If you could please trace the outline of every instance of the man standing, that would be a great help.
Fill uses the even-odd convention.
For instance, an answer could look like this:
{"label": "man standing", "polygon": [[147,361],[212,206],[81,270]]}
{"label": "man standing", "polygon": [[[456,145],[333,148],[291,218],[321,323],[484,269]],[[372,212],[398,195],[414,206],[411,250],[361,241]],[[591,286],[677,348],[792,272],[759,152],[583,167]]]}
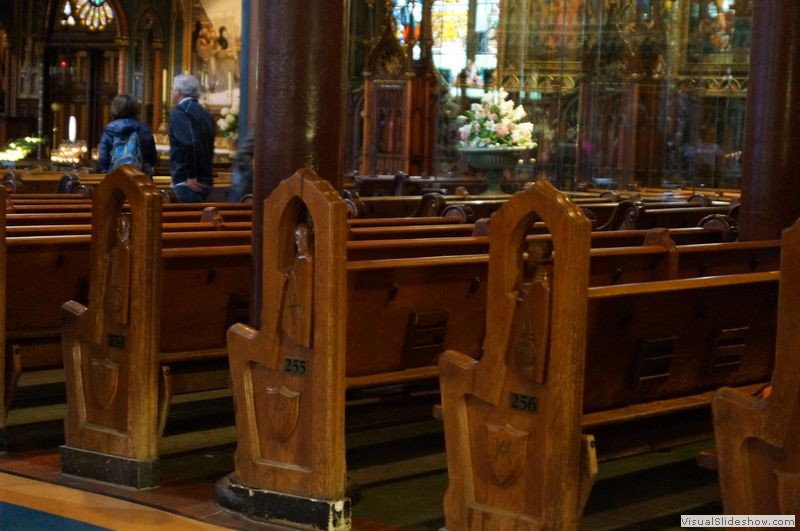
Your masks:
{"label": "man standing", "polygon": [[200,94],[200,82],[192,75],[179,75],[174,78],[172,96],[175,105],[169,113],[170,170],[174,190],[180,202],[202,202],[207,201],[213,187],[212,161],[214,148],[215,127],[212,115],[197,101]]}

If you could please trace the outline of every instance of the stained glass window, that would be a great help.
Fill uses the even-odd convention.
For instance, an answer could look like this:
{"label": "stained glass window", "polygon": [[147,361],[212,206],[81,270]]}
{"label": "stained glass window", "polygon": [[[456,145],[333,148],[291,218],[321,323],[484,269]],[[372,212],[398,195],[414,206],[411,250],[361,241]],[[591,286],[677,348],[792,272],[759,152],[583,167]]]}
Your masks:
{"label": "stained glass window", "polygon": [[113,9],[106,0],[66,0],[61,11],[61,26],[74,26],[79,22],[88,29],[92,31],[100,31],[106,28],[113,20],[115,16]]}
{"label": "stained glass window", "polygon": [[470,86],[482,86],[484,82],[484,74],[489,78],[496,67],[497,59],[497,29],[499,22],[500,0],[476,0],[472,3],[476,15],[470,20],[469,13],[471,1],[467,0],[439,0],[432,5],[431,22],[433,41],[433,60],[442,75],[449,83],[455,83],[460,74],[463,78],[460,83]]}
{"label": "stained glass window", "polygon": [[423,0],[396,0],[393,11],[396,26],[398,39],[404,45],[410,42],[415,42],[419,40],[419,30],[421,26]]}

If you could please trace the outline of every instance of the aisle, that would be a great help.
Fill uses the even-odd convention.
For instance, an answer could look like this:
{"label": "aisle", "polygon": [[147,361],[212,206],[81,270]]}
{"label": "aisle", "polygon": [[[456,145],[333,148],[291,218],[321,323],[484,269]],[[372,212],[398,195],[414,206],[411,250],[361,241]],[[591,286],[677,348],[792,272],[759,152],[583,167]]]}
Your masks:
{"label": "aisle", "polygon": [[215,526],[143,505],[106,496],[0,472],[0,529],[66,529],[80,531],[92,531],[101,529],[134,530],[180,529],[185,531],[221,529]]}
{"label": "aisle", "polygon": [[[0,501],[12,506],[0,506],[0,529],[20,529],[16,522],[22,517],[25,523],[41,522],[46,515],[22,512],[19,507],[43,511],[57,517],[56,524],[37,525],[34,529],[94,529],[88,525],[118,529],[158,529],[161,525],[176,529],[228,528],[233,529],[281,529],[275,526],[260,525],[217,507],[213,499],[213,483],[232,471],[235,446],[230,444],[162,456],[162,486],[142,491],[61,475],[58,447],[64,441],[62,420],[18,424],[9,428],[10,452],[0,456]],[[349,483],[352,487],[354,528],[363,531],[392,531],[396,530],[435,531],[444,525],[442,502],[447,486],[447,476],[442,423],[432,419],[418,420],[421,412],[430,412],[430,405],[420,404],[415,415],[407,402],[399,401],[390,415],[385,404],[366,407],[349,416],[346,440]],[[716,474],[695,466],[697,452],[710,446],[710,440],[676,448],[600,463],[600,474],[589,499],[581,525],[581,530],[644,529],[653,530],[678,529],[680,514],[715,514],[721,512]],[[209,418],[230,416],[230,405],[224,400],[207,402],[203,408],[179,408],[174,420],[191,424],[192,411],[207,428],[216,426]],[[61,518],[75,518],[73,524]]]}

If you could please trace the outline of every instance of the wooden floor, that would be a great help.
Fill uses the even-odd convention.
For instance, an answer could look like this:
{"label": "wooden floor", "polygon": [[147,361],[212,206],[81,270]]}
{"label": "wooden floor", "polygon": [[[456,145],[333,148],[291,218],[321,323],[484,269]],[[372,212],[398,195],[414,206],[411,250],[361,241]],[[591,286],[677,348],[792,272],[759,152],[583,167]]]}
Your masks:
{"label": "wooden floor", "polygon": [[[218,527],[161,510],[111,497],[0,472],[0,500],[6,504],[24,508],[78,522],[111,529],[175,529],[194,530],[217,529]],[[0,518],[0,529],[19,529],[30,528],[32,521],[37,516],[26,511],[16,512],[19,516],[15,518],[6,517],[10,510],[2,510]],[[71,524],[72,528],[83,527]]]}
{"label": "wooden floor", "polygon": [[[155,529],[167,526],[171,529],[280,529],[252,521],[222,509],[213,502],[213,484],[232,470],[235,445],[229,443],[203,449],[195,448],[162,456],[162,485],[155,489],[139,491],[61,474],[58,447],[63,441],[62,404],[50,404],[25,415],[14,414],[14,425],[9,428],[9,452],[0,455],[0,529],[19,529],[18,525],[3,524],[2,517],[15,511],[3,510],[2,501],[14,507],[36,510],[85,523],[84,527],[53,526],[33,527],[52,529],[91,529],[95,526],[116,529]],[[418,405],[409,408],[409,394],[399,394],[395,409],[388,415],[385,396],[380,405],[367,395],[357,397],[359,414],[348,415],[347,446],[348,473],[352,486],[354,529],[370,531],[389,531],[400,529],[431,531],[443,528],[442,501],[447,485],[442,424],[430,418],[431,402],[437,399],[421,391]],[[591,494],[580,528],[590,530],[632,529],[679,529],[680,514],[715,514],[721,512],[716,474],[696,467],[695,457],[712,443],[706,441],[672,449],[600,463],[600,475]],[[203,406],[203,418],[232,419],[230,400],[216,399]],[[213,433],[231,433],[211,424]],[[178,407],[176,421],[183,416]]]}
{"label": "wooden floor", "polygon": [[[0,473],[41,487],[40,503],[22,504],[17,500],[25,498],[25,492],[10,486],[18,483],[8,482],[10,491],[0,490],[0,502],[45,512],[102,527],[121,529],[136,521],[135,529],[157,528],[162,524],[152,513],[185,519],[185,523],[164,524],[176,529],[213,528],[246,529],[281,529],[280,527],[252,521],[217,506],[213,498],[214,483],[232,471],[235,446],[235,431],[232,426],[233,412],[230,394],[204,393],[196,395],[194,402],[174,404],[166,431],[166,443],[161,445],[161,484],[157,489],[137,490],[61,474],[58,448],[63,442],[63,370],[47,374],[25,375],[10,415],[8,433],[9,451],[0,455]],[[406,418],[430,418],[432,396],[424,389],[420,392],[424,397],[415,406],[405,391],[394,398],[378,400],[368,394],[358,397],[360,414],[351,418],[349,438],[353,463],[363,470],[357,477],[385,481],[389,476],[379,471],[393,468],[389,462],[377,463],[376,458],[390,461],[424,453],[438,454],[435,467],[425,472],[443,476],[446,472],[442,450],[441,424],[434,420],[403,428],[395,426],[381,430],[367,429],[386,417],[386,409],[394,401],[403,410],[389,417],[400,423]],[[368,531],[393,531],[398,526],[357,516],[353,518],[355,528]],[[95,497],[107,505],[120,502],[122,509],[105,511],[110,516],[119,515],[119,521],[90,519],[86,516],[102,510],[105,505],[94,506]],[[54,500],[71,499],[70,511],[50,510],[47,500],[50,495]],[[401,445],[411,439],[411,450],[386,450],[390,440],[396,438],[395,443]],[[441,502],[436,502],[433,517],[441,521]],[[146,511],[133,520],[130,514],[138,507]],[[182,433],[187,427],[204,430],[197,433]],[[380,407],[371,406],[378,401],[382,402]]]}

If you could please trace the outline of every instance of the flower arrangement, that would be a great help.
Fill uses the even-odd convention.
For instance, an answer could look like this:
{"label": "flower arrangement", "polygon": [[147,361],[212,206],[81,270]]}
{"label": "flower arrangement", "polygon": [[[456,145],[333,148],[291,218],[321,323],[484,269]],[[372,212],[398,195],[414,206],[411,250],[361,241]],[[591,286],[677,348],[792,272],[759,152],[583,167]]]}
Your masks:
{"label": "flower arrangement", "polygon": [[515,107],[513,101],[507,99],[508,93],[502,88],[496,91],[489,91],[484,94],[480,103],[472,103],[470,110],[458,118],[463,125],[459,129],[460,140],[459,147],[463,149],[480,148],[532,148],[536,146],[532,138],[533,126],[532,122],[520,122],[527,115],[522,105]]}
{"label": "flower arrangement", "polygon": [[239,123],[238,125],[239,113],[239,108],[238,104],[234,104],[230,108],[224,107],[220,110],[221,118],[216,121],[222,137],[230,138],[234,138],[238,135]]}
{"label": "flower arrangement", "polygon": [[39,145],[43,143],[43,139],[38,137],[26,137],[13,140],[0,148],[0,162],[15,162],[26,157],[35,151]]}

